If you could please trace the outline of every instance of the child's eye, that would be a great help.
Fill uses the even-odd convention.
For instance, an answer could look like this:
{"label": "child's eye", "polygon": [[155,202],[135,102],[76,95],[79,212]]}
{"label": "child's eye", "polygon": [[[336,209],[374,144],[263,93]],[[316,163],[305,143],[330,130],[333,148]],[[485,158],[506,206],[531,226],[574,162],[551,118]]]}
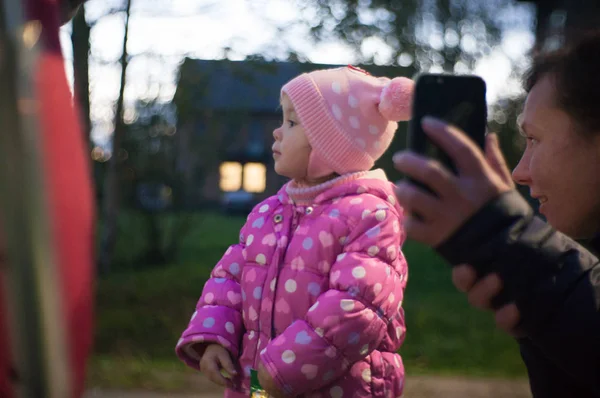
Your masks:
{"label": "child's eye", "polygon": [[291,128],[293,128],[297,123],[291,120],[288,120],[289,126]]}

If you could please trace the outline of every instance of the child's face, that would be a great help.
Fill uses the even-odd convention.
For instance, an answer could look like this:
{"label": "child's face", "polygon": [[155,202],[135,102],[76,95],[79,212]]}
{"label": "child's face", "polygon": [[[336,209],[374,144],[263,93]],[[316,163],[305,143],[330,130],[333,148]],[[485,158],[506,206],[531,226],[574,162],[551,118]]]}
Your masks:
{"label": "child's face", "polygon": [[275,164],[275,171],[280,175],[297,180],[302,180],[306,178],[307,170],[311,149],[303,127],[300,123],[293,106],[287,95],[283,94],[281,102],[283,113],[283,125],[273,131],[275,142],[272,147]]}

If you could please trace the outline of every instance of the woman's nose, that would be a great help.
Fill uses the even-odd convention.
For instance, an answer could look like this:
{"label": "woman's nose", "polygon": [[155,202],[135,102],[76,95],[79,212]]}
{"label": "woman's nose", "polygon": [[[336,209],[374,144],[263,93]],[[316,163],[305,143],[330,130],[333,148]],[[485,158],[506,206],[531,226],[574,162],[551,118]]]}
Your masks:
{"label": "woman's nose", "polygon": [[530,176],[529,167],[530,157],[527,149],[523,154],[517,165],[513,170],[512,177],[515,182],[520,185],[530,185],[531,178]]}

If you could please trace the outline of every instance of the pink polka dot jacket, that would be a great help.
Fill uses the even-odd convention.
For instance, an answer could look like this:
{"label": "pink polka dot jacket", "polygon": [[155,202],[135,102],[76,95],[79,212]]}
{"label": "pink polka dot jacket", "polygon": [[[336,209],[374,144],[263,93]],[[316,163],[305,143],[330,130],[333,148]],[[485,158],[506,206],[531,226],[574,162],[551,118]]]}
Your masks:
{"label": "pink polka dot jacket", "polygon": [[397,351],[404,340],[405,326],[402,303],[407,277],[407,264],[400,248],[404,240],[402,225],[403,211],[395,200],[392,185],[381,170],[341,177],[315,188],[294,188],[292,183],[286,184],[277,195],[269,198],[254,208],[241,231],[239,243],[230,247],[212,272],[189,324],[176,347],[177,354],[188,366],[198,369],[200,357],[189,347],[199,343],[217,343],[227,348],[241,370],[235,388],[226,391],[225,397],[249,396],[249,374],[261,360],[281,390],[291,396],[323,397],[399,397],[403,392],[404,368]]}

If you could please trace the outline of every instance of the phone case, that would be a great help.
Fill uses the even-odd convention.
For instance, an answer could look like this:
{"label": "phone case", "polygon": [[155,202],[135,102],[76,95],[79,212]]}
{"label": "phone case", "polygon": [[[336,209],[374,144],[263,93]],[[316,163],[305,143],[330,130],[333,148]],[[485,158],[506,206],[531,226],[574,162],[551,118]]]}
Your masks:
{"label": "phone case", "polygon": [[[487,106],[485,98],[486,88],[485,82],[479,76],[471,75],[430,74],[422,74],[417,79],[413,103],[413,116],[410,122],[407,137],[407,148],[422,156],[438,160],[453,173],[457,173],[456,168],[449,156],[429,140],[421,126],[421,119],[425,116],[432,116],[443,120],[460,128],[479,146],[483,149],[485,138],[487,119]],[[411,178],[407,179],[413,184],[435,196],[433,191],[423,184]]]}

